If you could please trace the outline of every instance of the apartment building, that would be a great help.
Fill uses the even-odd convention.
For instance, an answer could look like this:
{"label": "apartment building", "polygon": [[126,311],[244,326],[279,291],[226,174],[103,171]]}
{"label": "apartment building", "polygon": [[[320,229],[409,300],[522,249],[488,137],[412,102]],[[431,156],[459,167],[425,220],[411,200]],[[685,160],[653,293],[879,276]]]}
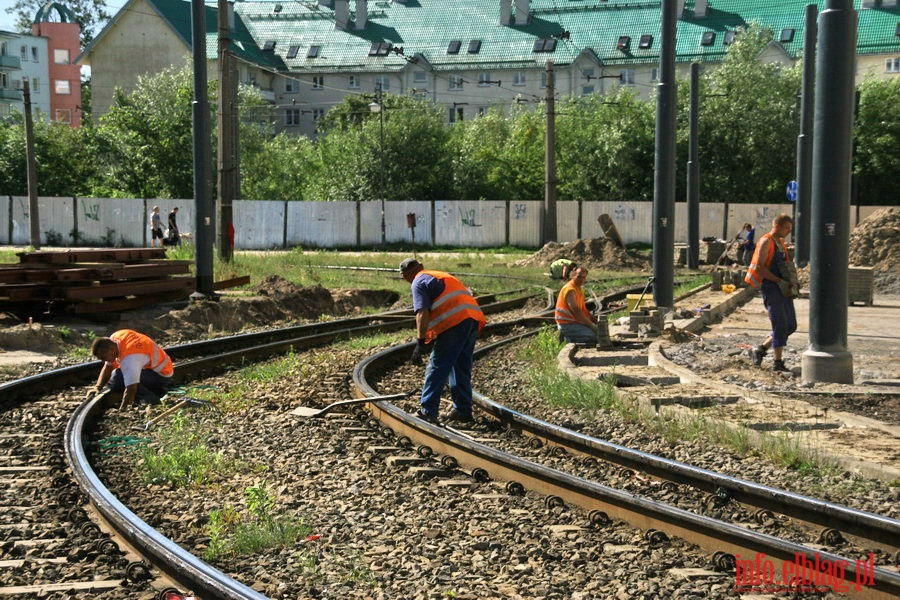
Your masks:
{"label": "apartment building", "polygon": [[[443,108],[448,122],[472,118],[494,106],[507,107],[517,102],[537,102],[546,97],[548,69],[552,67],[556,94],[577,96],[604,93],[623,85],[648,99],[657,84],[660,43],[660,0],[272,0],[233,2],[228,17],[242,82],[258,86],[272,103],[278,129],[313,136],[318,118],[349,94],[410,94],[426,98]],[[186,63],[190,57],[190,3],[182,0],[130,0],[78,59],[92,67],[95,111],[107,110],[114,85],[131,90],[139,75]],[[702,62],[705,68],[721,63],[738,30],[753,21],[771,29],[776,38],[759,59],[792,62],[802,56],[806,0],[683,0],[678,4],[677,59],[679,74],[686,73],[690,62]],[[859,22],[857,50],[859,76],[896,76],[900,70],[900,13],[895,0],[857,0]],[[207,6],[207,50],[211,79],[215,76],[216,10]]]}

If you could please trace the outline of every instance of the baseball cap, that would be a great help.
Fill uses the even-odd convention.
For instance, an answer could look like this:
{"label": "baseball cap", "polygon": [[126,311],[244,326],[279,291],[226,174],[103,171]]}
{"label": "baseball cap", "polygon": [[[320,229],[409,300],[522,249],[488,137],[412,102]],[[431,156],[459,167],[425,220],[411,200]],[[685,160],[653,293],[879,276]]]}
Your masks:
{"label": "baseball cap", "polygon": [[404,273],[411,268],[415,266],[422,266],[415,258],[408,258],[403,260],[400,264],[399,269],[401,274]]}

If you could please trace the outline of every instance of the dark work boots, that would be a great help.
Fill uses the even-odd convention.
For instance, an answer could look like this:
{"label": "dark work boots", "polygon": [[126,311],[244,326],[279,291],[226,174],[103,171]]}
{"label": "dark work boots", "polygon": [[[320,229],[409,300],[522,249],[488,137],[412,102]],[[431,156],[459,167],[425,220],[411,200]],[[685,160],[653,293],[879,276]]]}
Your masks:
{"label": "dark work boots", "polygon": [[749,353],[751,360],[755,366],[761,366],[763,359],[767,353],[767,349],[764,345],[760,345],[755,348],[750,349]]}
{"label": "dark work boots", "polygon": [[791,370],[786,367],[783,360],[773,360],[773,372],[791,372]]}

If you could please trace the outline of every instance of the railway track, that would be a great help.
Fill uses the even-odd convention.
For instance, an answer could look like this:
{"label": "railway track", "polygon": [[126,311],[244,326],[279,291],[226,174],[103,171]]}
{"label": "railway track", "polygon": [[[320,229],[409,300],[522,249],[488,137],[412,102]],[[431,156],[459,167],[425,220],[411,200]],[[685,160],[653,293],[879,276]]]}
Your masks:
{"label": "railway track", "polygon": [[[97,479],[82,441],[88,439],[93,422],[107,409],[105,394],[83,404],[66,386],[83,385],[94,377],[101,364],[90,362],[43,373],[0,385],[2,428],[0,478],[5,484],[1,530],[0,581],[12,585],[0,585],[0,595],[90,594],[92,598],[106,590],[143,589],[152,577],[161,597],[177,588],[193,590],[205,598],[264,598],[181,549],[138,518]],[[182,345],[167,350],[178,363],[177,381],[212,374],[234,365],[324,345],[343,339],[410,328],[414,320],[411,311],[395,311],[376,315],[240,335]],[[499,302],[494,295],[478,297],[487,314],[522,309],[536,297],[516,291],[521,295]],[[65,576],[62,582],[55,565],[70,565],[77,560],[83,563],[84,578]],[[544,293],[537,295],[539,306],[544,304]]]}
{"label": "railway track", "polygon": [[[601,461],[632,472],[626,479],[655,483],[655,487],[673,492],[694,487],[716,507],[738,501],[745,506],[763,505],[749,511],[761,526],[770,521],[801,520],[805,499],[793,496],[787,504],[778,503],[784,494],[711,473],[695,473],[683,465],[642,455],[600,440],[590,440],[562,428],[554,427],[480,398],[480,408],[492,417],[482,432],[458,432],[425,424],[398,407],[382,402],[367,405],[380,424],[369,423],[392,444],[415,447],[420,458],[439,459],[440,470],[464,474],[474,481],[488,479],[509,481],[505,490],[514,495],[530,490],[542,492],[550,509],[573,504],[587,508],[592,526],[605,528],[610,520],[623,519],[648,531],[648,543],[659,544],[668,536],[678,535],[716,553],[714,561],[720,569],[733,568],[735,553],[748,557],[759,551],[781,564],[797,555],[849,561],[848,578],[854,577],[855,560],[765,533],[755,534],[746,526],[734,525],[638,496],[636,492],[615,490],[582,477],[497,450],[481,440],[498,431],[515,440],[521,455],[541,453],[560,460],[573,455],[590,471]],[[84,525],[96,539],[91,547],[104,546],[112,555],[102,561],[111,567],[98,577],[112,585],[142,586],[151,572],[150,564],[163,569],[179,589],[189,589],[202,598],[265,598],[175,546],[150,527],[135,525],[128,510],[117,499],[103,495],[105,488],[91,471],[82,469],[87,455],[77,442],[84,438],[103,407],[100,400],[80,407],[71,421],[64,440],[76,481],[88,492],[90,502],[118,533],[114,541]],[[256,334],[215,344],[208,341],[173,349],[180,378],[212,373],[237,360],[257,360],[292,349],[296,351],[355,335],[410,327],[408,314],[376,317],[341,322],[324,331],[322,325],[296,327],[285,339],[274,333]],[[810,514],[826,514],[836,509],[841,515],[840,530],[863,542],[868,539],[884,553],[894,549],[896,521],[818,502]],[[377,393],[365,376],[375,370],[383,375],[409,351],[403,346],[372,357],[354,371],[355,396]],[[899,592],[896,573],[882,566],[872,569],[874,584],[864,590],[865,597],[891,597]],[[50,485],[72,494],[60,501],[57,517],[71,518],[72,504],[84,504],[57,460]],[[81,365],[57,374],[56,386],[85,381],[95,372],[96,365]],[[34,393],[33,386],[17,383],[0,387],[0,394],[18,403]],[[518,329],[517,336],[528,335],[520,321],[492,326],[492,337],[502,338],[507,330]],[[132,545],[149,563],[132,562]],[[495,309],[501,312],[524,302],[518,298]],[[807,522],[821,528],[821,518],[813,517]],[[836,540],[830,532],[822,541],[827,544]],[[385,384],[378,393],[393,391]],[[57,451],[62,450],[57,430]],[[66,399],[70,409],[75,401]]]}

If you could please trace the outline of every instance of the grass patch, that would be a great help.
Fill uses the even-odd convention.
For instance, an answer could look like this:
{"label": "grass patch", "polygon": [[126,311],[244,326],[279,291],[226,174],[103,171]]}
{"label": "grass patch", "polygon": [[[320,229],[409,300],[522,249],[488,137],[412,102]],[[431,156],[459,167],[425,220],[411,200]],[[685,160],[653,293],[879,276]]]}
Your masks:
{"label": "grass patch", "polygon": [[239,370],[239,375],[246,380],[261,383],[279,381],[286,377],[306,376],[310,365],[300,356],[292,352],[282,357],[260,363],[251,364]]}
{"label": "grass patch", "polygon": [[141,455],[137,470],[142,480],[149,483],[166,484],[174,488],[178,488],[206,484],[228,473],[223,455],[212,451],[206,445],[206,436],[200,432],[205,431],[190,414],[174,413],[168,424],[157,429],[157,438],[154,444],[146,448]]}
{"label": "grass patch", "polygon": [[366,350],[382,346],[395,345],[405,342],[410,341],[411,335],[409,331],[403,331],[381,334],[377,334],[352,338],[336,344],[337,348],[357,351]]}
{"label": "grass patch", "polygon": [[553,329],[546,327],[521,350],[520,357],[531,363],[526,370],[526,379],[550,406],[577,409],[593,420],[599,411],[608,411],[628,422],[640,423],[650,431],[671,442],[690,441],[713,444],[731,449],[741,456],[756,452],[779,466],[793,469],[802,474],[824,474],[833,470],[835,466],[797,435],[786,432],[759,435],[754,446],[752,432],[743,425],[736,426],[706,417],[702,411],[686,415],[658,414],[634,398],[618,394],[614,374],[601,381],[592,381],[570,376],[558,370],[556,363],[559,352],[563,346]]}
{"label": "grass patch", "polygon": [[234,507],[230,505],[210,513],[206,528],[210,541],[203,555],[208,560],[214,560],[227,555],[248,555],[275,548],[283,548],[291,545],[300,538],[308,535],[311,530],[301,519],[289,517],[280,517],[275,515],[275,500],[266,488],[265,484],[246,488],[244,492],[247,508],[243,515]]}

